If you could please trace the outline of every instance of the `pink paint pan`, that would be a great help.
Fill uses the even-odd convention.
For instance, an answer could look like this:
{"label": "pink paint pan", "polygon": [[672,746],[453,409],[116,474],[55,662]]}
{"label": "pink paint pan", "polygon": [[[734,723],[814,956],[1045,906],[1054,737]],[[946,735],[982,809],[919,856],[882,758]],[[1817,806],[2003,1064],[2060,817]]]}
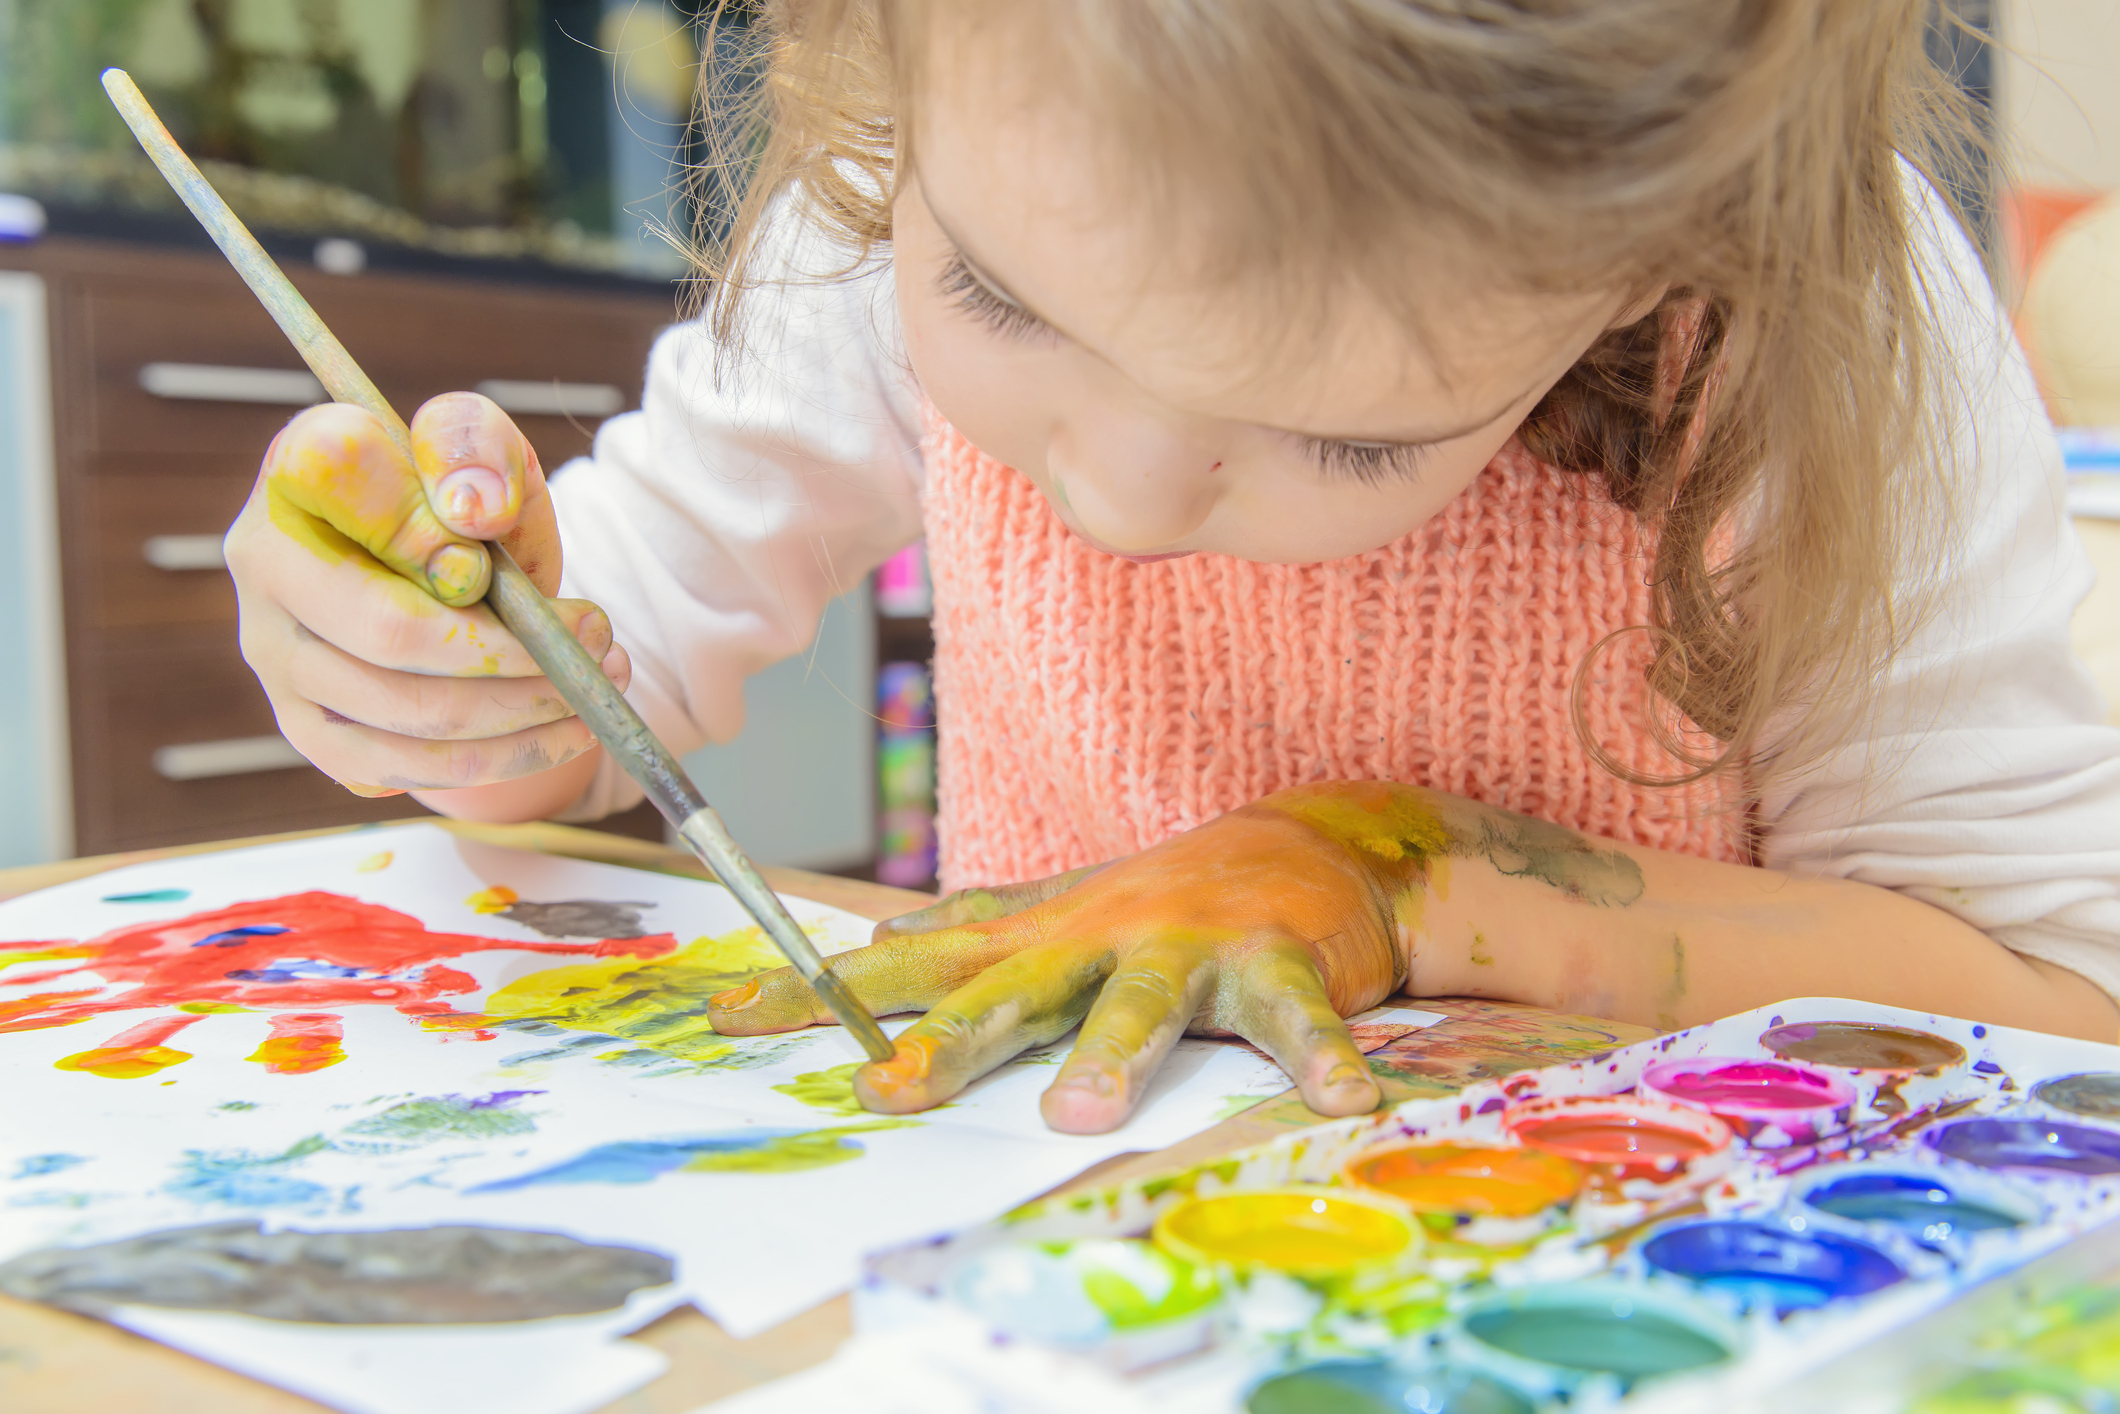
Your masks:
{"label": "pink paint pan", "polygon": [[1649,1067],[1640,1078],[1641,1092],[1714,1114],[1753,1147],[1776,1148],[1812,1143],[1848,1128],[1858,1090],[1848,1078],[1789,1061],[1754,1058],[1709,1056],[1661,1061]]}

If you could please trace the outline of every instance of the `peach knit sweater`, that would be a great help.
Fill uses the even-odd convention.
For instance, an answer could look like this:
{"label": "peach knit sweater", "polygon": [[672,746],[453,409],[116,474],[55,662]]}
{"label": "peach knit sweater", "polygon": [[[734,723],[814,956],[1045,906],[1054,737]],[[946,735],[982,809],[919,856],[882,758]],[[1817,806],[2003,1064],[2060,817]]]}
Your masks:
{"label": "peach knit sweater", "polygon": [[[1744,815],[1733,786],[1717,783],[1667,790],[1629,785],[1592,764],[1573,730],[1569,700],[1577,663],[1611,631],[1649,622],[1651,536],[1593,479],[1557,473],[1513,442],[1435,518],[1395,544],[1316,566],[1263,565],[1210,555],[1140,565],[1094,551],[1070,533],[1027,480],[979,451],[930,409],[927,440],[926,543],[934,584],[943,888],[1028,879],[1137,851],[1285,786],[1332,779],[1384,779],[1436,788],[1611,838],[1723,860],[1745,859]],[[1629,634],[1611,647],[1586,686],[1590,726],[1620,762],[1656,774],[1673,768],[1645,729],[1647,634]]]}

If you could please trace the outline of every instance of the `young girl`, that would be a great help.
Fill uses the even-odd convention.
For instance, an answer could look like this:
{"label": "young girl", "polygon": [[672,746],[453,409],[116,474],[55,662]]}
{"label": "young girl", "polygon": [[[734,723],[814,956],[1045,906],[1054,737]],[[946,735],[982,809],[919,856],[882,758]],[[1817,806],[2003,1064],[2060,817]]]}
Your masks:
{"label": "young girl", "polygon": [[[361,412],[318,407],[281,433],[229,541],[245,646],[291,742],[356,792],[404,791],[468,819],[591,818],[638,798],[483,607],[484,537],[502,536],[549,593],[568,586],[565,611],[655,729],[680,751],[739,730],[742,676],[805,646],[826,600],[923,532],[935,576],[944,883],[960,891],[836,964],[877,1012],[927,1012],[857,1084],[871,1109],[932,1107],[1010,1055],[1082,1027],[1042,1106],[1055,1128],[1095,1132],[1123,1122],[1179,1033],[1239,1034],[1273,1053],[1321,1114],[1368,1110],[1379,1092],[1340,1019],[1397,993],[1494,997],[1674,1028],[1799,994],[1840,995],[2113,1041],[2120,1018],[2120,742],[2066,638],[2089,575],[2063,513],[2058,459],[2032,384],[1970,247],[1924,173],[1955,149],[1921,44],[1927,0],[1072,0],[787,0],[769,7],[771,127],[707,319],[669,331],[655,349],[643,412],[613,420],[549,491],[529,446],[489,402],[456,393],[419,410],[409,468]],[[826,1019],[786,971],[713,999],[718,1029],[756,1034]]]}

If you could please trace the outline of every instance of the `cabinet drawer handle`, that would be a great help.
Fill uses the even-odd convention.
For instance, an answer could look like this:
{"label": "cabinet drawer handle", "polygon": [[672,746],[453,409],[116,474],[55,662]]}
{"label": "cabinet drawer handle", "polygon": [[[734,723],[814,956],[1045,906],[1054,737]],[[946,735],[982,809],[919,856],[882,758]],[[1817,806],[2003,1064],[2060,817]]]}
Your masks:
{"label": "cabinet drawer handle", "polygon": [[281,735],[270,735],[162,746],[153,753],[153,768],[159,776],[172,781],[189,781],[285,769],[309,764]]}
{"label": "cabinet drawer handle", "polygon": [[225,566],[221,535],[198,534],[194,535],[158,535],[147,538],[142,545],[143,556],[147,563],[160,570],[175,571],[224,570]]}
{"label": "cabinet drawer handle", "polygon": [[606,417],[624,410],[625,398],[621,389],[613,385],[541,381],[492,379],[479,382],[473,389],[509,414],[559,416]]}
{"label": "cabinet drawer handle", "polygon": [[139,385],[153,396],[176,400],[249,403],[289,406],[307,406],[327,401],[322,384],[308,371],[197,364],[156,362],[144,365],[139,371]]}

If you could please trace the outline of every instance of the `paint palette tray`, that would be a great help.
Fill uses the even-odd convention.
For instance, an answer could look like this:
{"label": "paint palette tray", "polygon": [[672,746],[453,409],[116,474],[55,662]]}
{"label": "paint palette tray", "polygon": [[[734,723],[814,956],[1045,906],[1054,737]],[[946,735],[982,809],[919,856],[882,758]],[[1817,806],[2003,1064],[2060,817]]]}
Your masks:
{"label": "paint palette tray", "polygon": [[978,1228],[872,1257],[855,1300],[860,1331],[917,1344],[999,1410],[1096,1406],[1102,1414],[1282,1414],[1326,1410],[1519,1411],[1849,1408],[1893,1414],[1946,1378],[1975,1335],[2026,1304],[2120,1267],[2120,1048],[1838,999],[1807,997],[1576,1062],[1521,1072],[1361,1118],[1324,1124],[1201,1166],[1037,1202]]}

